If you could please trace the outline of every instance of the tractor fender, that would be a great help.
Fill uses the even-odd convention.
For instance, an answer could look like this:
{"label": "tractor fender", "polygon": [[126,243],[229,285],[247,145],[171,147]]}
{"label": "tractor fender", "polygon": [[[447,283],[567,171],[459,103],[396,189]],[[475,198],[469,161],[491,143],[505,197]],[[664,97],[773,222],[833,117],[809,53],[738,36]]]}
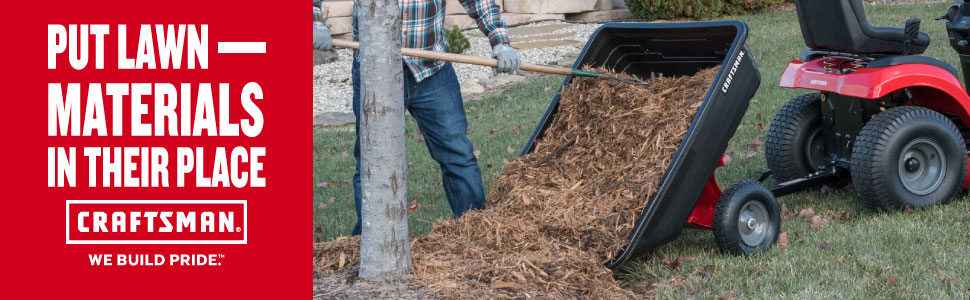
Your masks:
{"label": "tractor fender", "polygon": [[807,62],[795,59],[791,62],[784,72],[779,85],[788,88],[800,88],[834,93],[846,96],[868,99],[877,99],[894,92],[908,88],[914,99],[912,105],[926,107],[944,113],[958,116],[964,124],[970,126],[970,98],[958,78],[948,71],[938,67],[924,64],[907,64],[878,68],[864,68],[848,74],[825,72],[825,58],[818,58]]}
{"label": "tractor fender", "polygon": [[[912,101],[906,105],[925,107],[949,116],[956,116],[960,123],[957,127],[970,126],[970,97],[957,77],[953,74],[939,67],[923,64],[907,64],[878,68],[864,68],[848,74],[826,72],[825,58],[818,58],[807,62],[796,59],[792,61],[783,73],[779,86],[789,88],[800,88],[834,93],[846,96],[868,99],[877,99],[897,91],[908,90],[912,96]],[[970,170],[968,170],[968,178],[964,185],[965,189],[970,188]]]}
{"label": "tractor fender", "polygon": [[899,90],[908,89],[912,96],[911,105],[925,107],[946,114],[957,116],[964,125],[970,125],[970,97],[957,77],[945,70],[934,66],[919,64],[907,64],[877,69],[879,76],[887,79],[873,85],[873,98],[879,98]]}

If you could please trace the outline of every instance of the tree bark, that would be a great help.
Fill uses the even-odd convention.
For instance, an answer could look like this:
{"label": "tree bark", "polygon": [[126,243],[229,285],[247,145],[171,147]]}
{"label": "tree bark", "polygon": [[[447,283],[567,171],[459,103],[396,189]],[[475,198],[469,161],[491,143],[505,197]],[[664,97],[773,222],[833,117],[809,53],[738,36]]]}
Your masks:
{"label": "tree bark", "polygon": [[361,90],[360,96],[361,110],[360,128],[362,205],[361,259],[359,276],[364,279],[381,279],[385,280],[399,278],[408,272],[411,266],[408,232],[406,201],[405,117],[404,111],[403,68],[400,29],[402,23],[398,0],[359,0],[359,22]]}

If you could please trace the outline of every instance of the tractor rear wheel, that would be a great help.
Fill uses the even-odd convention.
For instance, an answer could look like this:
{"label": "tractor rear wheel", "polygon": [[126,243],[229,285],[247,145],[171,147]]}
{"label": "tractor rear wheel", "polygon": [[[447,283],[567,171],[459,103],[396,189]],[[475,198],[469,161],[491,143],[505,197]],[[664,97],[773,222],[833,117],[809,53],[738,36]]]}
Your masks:
{"label": "tractor rear wheel", "polygon": [[745,180],[733,185],[721,195],[715,208],[713,227],[716,244],[721,251],[735,255],[744,255],[768,249],[777,242],[780,231],[780,208],[772,192],[763,185],[755,181]]}
{"label": "tractor rear wheel", "polygon": [[948,202],[963,188],[967,174],[967,153],[965,141],[955,125],[942,114],[924,107],[904,106],[889,109],[874,116],[863,128],[853,145],[851,171],[854,186],[864,204],[871,209],[882,211],[901,209],[906,207],[921,208]]}
{"label": "tractor rear wheel", "polygon": [[828,164],[828,159],[825,153],[822,129],[822,117],[820,105],[821,93],[816,93],[802,95],[792,99],[777,112],[772,120],[765,141],[765,153],[767,165],[776,182],[784,182],[800,178],[817,171],[819,167]]}

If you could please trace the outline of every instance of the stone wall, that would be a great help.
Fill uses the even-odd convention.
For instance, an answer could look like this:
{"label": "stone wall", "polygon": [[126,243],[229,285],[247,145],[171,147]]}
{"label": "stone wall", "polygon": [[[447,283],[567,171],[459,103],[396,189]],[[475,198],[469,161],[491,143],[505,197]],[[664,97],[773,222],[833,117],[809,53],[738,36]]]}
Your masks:
{"label": "stone wall", "polygon": [[[624,0],[492,0],[498,5],[503,13],[503,18],[507,24],[519,24],[536,20],[551,19],[563,19],[581,21],[611,21],[628,18],[630,14],[626,7]],[[351,17],[353,10],[353,0],[324,0],[322,10],[327,25],[331,30],[332,34],[339,35],[349,33],[351,28]],[[445,22],[448,27],[457,26],[463,28],[476,26],[458,0],[441,0],[446,2],[446,17]]]}
{"label": "stone wall", "polygon": [[[587,21],[612,21],[631,18],[623,0],[493,0],[501,7],[503,20],[509,25],[520,24],[532,21],[549,19]],[[447,0],[446,11],[448,15],[445,21],[449,28],[454,25],[464,28],[475,26],[475,22],[469,17],[457,0]]]}

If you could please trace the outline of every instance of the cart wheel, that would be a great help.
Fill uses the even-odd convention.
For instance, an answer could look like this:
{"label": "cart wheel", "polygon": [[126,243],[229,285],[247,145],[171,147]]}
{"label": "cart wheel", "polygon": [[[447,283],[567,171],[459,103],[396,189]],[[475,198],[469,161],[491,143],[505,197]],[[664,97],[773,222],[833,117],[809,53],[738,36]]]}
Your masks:
{"label": "cart wheel", "polygon": [[756,252],[767,249],[776,243],[780,230],[780,209],[776,199],[770,190],[758,182],[750,180],[745,180],[731,186],[719,199],[715,211],[713,223],[715,240],[720,251],[736,255],[742,255]]}
{"label": "cart wheel", "polygon": [[822,119],[820,105],[821,93],[814,93],[800,96],[790,100],[775,115],[771,122],[765,141],[765,150],[766,162],[776,182],[785,182],[803,177],[818,170],[819,166],[827,165],[828,160],[824,150],[824,140],[822,136]]}
{"label": "cart wheel", "polygon": [[955,125],[943,115],[927,108],[910,106],[892,108],[876,115],[865,125],[853,145],[851,175],[860,199],[871,209],[884,211],[908,207],[921,208],[947,202],[963,187],[967,173],[967,152],[965,142]]}

